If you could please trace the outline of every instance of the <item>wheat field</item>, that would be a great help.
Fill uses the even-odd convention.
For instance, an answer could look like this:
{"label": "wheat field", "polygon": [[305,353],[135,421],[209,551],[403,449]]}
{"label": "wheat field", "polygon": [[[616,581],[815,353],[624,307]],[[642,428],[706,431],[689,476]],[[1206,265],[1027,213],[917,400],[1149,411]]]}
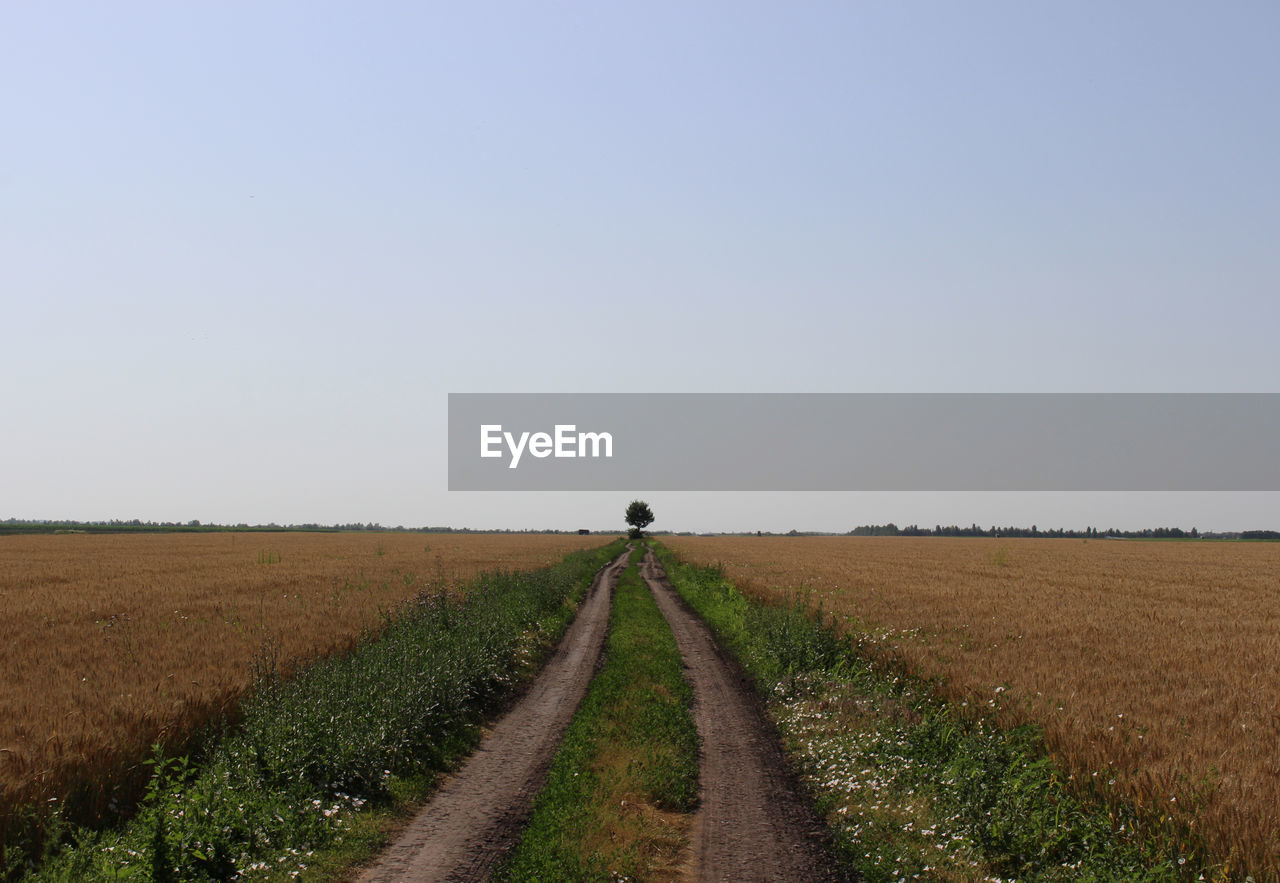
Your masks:
{"label": "wheat field", "polygon": [[1041,723],[1050,747],[1082,785],[1142,806],[1151,818],[1168,817],[1189,825],[1218,857],[1272,876],[1280,875],[1280,543],[1164,542],[1053,539],[786,537],[673,537],[663,540],[686,561],[723,565],[727,577],[749,593],[772,596],[797,590],[835,616],[874,654],[890,654],[922,674],[942,677],[950,696],[1009,722]]}
{"label": "wheat field", "polygon": [[112,805],[114,788],[136,783],[147,748],[158,739],[179,751],[198,728],[233,709],[251,680],[254,662],[274,658],[286,671],[292,663],[347,648],[404,600],[422,592],[453,590],[481,571],[528,569],[551,564],[573,550],[602,544],[604,538],[578,535],[363,533],[233,533],[0,536],[0,800],[0,822],[17,806],[69,800],[77,815],[95,815]]}

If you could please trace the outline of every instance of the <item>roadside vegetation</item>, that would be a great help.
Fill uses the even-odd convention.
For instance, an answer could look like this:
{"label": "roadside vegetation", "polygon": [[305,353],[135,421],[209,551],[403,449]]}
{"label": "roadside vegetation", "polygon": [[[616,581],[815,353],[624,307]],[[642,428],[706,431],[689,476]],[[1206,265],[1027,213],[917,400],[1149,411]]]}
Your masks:
{"label": "roadside vegetation", "polygon": [[318,863],[355,860],[380,845],[381,829],[363,822],[359,811],[417,798],[475,742],[480,724],[510,696],[515,685],[536,669],[567,625],[597,570],[622,551],[619,542],[598,549],[576,552],[543,571],[486,573],[462,591],[419,595],[351,653],[317,660],[286,679],[272,654],[259,657],[254,688],[241,707],[241,722],[205,740],[200,754],[173,759],[156,749],[144,798],[130,822],[104,830],[76,827],[56,813],[46,823],[44,855],[12,836],[3,855],[5,877],[30,872],[36,879],[220,880],[309,876]]}
{"label": "roadside vegetation", "polygon": [[691,714],[692,690],[683,675],[681,657],[670,629],[637,570],[644,548],[635,548],[615,590],[605,662],[570,725],[521,840],[499,875],[500,879],[527,881],[556,880],[640,880],[672,874],[687,840],[698,787],[698,737]]}
{"label": "roadside vegetation", "polygon": [[1231,868],[1209,865],[1195,842],[1158,818],[1141,817],[1096,798],[1104,786],[1074,780],[1049,758],[1040,731],[1032,726],[1001,728],[991,715],[996,704],[980,708],[949,702],[938,693],[938,683],[915,678],[841,634],[831,620],[796,596],[776,604],[746,598],[717,568],[682,563],[668,549],[656,550],[672,584],[756,682],[803,781],[826,818],[845,869],[868,881],[912,879],[915,874],[933,879],[1158,880],[1195,879],[1198,873],[1229,877]]}

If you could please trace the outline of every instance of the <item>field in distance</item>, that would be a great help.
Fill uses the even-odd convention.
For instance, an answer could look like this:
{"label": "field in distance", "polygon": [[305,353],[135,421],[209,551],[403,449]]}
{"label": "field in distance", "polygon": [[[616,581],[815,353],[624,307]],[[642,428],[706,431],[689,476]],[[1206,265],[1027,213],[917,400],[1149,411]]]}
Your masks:
{"label": "field in distance", "polygon": [[668,537],[662,541],[686,561],[723,565],[727,577],[747,592],[768,597],[800,589],[865,641],[870,652],[891,654],[921,672],[942,677],[950,694],[1008,722],[1041,723],[1050,747],[1076,777],[1157,813],[1190,822],[1218,855],[1248,859],[1251,867],[1280,871],[1280,581],[1280,543],[1089,541],[1064,539],[783,537]]}
{"label": "field in distance", "polygon": [[570,551],[603,544],[600,536],[517,534],[327,533],[229,533],[0,536],[0,671],[0,816],[16,805],[79,793],[90,804],[108,799],[98,785],[126,777],[162,733],[179,739],[233,705],[251,681],[253,662],[268,653],[282,662],[345,650],[400,603],[419,594],[455,589],[481,571],[530,569],[554,563]]}

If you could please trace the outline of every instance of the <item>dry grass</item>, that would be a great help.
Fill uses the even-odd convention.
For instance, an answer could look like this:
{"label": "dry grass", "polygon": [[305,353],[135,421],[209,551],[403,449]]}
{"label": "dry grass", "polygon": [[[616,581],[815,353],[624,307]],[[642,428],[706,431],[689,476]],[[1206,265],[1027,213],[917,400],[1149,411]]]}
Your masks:
{"label": "dry grass", "polygon": [[79,813],[100,813],[114,786],[138,779],[138,763],[151,743],[162,738],[179,746],[200,726],[233,708],[251,679],[252,662],[267,649],[284,661],[344,650],[405,599],[419,592],[453,588],[482,570],[527,569],[550,564],[572,550],[601,544],[602,537],[559,535],[212,533],[194,534],[0,536],[0,748],[0,828],[9,809],[28,802],[69,799]]}
{"label": "dry grass", "polygon": [[922,672],[942,676],[955,696],[1007,719],[1042,723],[1051,749],[1086,783],[1193,826],[1216,855],[1271,879],[1280,874],[1280,544],[997,539],[879,538],[671,538],[663,541],[688,561],[724,565],[726,575],[746,591],[768,595],[799,588],[854,629],[871,634],[878,650],[891,653]]}

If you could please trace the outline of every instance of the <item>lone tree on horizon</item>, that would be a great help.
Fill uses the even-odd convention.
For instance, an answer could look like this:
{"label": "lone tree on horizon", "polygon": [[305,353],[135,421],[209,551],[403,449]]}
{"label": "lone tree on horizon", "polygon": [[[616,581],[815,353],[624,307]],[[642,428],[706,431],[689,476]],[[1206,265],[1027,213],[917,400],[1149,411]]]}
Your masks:
{"label": "lone tree on horizon", "polygon": [[654,514],[646,502],[638,500],[633,500],[626,509],[625,520],[631,527],[629,537],[636,540],[642,536],[643,529],[654,521]]}

